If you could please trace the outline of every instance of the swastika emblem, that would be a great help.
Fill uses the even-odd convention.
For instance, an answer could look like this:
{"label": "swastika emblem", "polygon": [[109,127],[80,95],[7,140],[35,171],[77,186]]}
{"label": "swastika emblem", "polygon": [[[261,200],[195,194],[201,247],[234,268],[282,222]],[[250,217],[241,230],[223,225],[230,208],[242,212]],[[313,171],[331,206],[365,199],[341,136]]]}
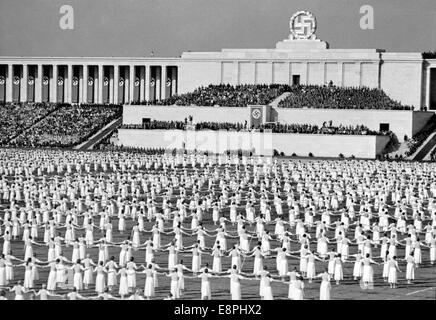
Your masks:
{"label": "swastika emblem", "polygon": [[306,11],[299,11],[291,17],[290,22],[290,28],[291,34],[294,39],[310,39],[314,38],[314,36],[316,29],[316,20],[315,16],[311,13]]}
{"label": "swastika emblem", "polygon": [[261,115],[261,111],[258,109],[254,109],[252,112],[252,117],[257,120],[258,119],[259,119]]}
{"label": "swastika emblem", "polygon": [[16,75],[13,79],[13,81],[14,85],[18,85],[20,82],[20,78],[17,76]]}

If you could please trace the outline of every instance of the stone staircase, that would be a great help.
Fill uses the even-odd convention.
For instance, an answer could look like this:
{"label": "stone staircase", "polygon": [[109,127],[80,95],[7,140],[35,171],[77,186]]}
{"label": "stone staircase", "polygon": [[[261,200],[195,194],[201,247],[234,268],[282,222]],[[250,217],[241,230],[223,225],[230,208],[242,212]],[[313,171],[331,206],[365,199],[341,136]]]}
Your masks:
{"label": "stone staircase", "polygon": [[427,156],[429,157],[430,152],[433,150],[436,145],[436,132],[432,132],[429,136],[424,142],[410,158],[413,160],[418,161],[422,161]]}
{"label": "stone staircase", "polygon": [[395,158],[397,156],[402,156],[403,158],[407,157],[405,156],[405,152],[409,149],[407,145],[407,142],[403,141],[396,150],[388,153],[389,157],[391,158]]}
{"label": "stone staircase", "polygon": [[283,100],[288,97],[291,93],[290,92],[286,92],[282,94],[275,99],[270,103],[268,104],[271,106],[275,108],[278,106],[279,102]]}
{"label": "stone staircase", "polygon": [[78,145],[73,148],[74,149],[82,151],[88,150],[92,150],[94,146],[95,145],[110,134],[122,124],[122,117],[119,118],[114,120],[101,129],[101,130],[94,135],[92,136],[86,141]]}

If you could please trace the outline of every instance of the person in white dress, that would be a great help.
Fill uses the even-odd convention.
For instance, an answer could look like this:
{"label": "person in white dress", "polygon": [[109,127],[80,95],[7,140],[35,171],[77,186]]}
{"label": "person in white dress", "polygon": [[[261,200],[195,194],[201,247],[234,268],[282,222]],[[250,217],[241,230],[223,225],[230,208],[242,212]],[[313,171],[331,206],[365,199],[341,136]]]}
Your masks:
{"label": "person in white dress", "polygon": [[390,286],[391,289],[395,289],[397,286],[398,279],[397,272],[402,272],[399,268],[398,263],[396,259],[396,256],[394,256],[388,261],[389,267],[388,282]]}
{"label": "person in white dress", "polygon": [[415,264],[414,253],[413,251],[409,253],[408,257],[402,260],[406,261],[406,279],[408,284],[411,284],[414,279],[415,281]]}
{"label": "person in white dress", "polygon": [[320,274],[317,275],[316,278],[321,278],[320,293],[320,300],[330,300],[331,298],[331,277],[329,273],[327,267],[324,272]]}

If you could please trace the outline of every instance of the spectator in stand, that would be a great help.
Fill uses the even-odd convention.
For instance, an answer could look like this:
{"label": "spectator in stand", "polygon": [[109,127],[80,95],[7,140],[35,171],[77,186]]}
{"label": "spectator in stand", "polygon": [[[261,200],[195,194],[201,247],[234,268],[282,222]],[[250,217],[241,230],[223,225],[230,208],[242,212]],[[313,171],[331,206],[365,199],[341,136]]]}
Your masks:
{"label": "spectator in stand", "polygon": [[52,103],[8,103],[0,106],[0,145],[4,145],[31,126],[58,108],[60,105]]}
{"label": "spectator in stand", "polygon": [[39,122],[35,124],[16,138],[9,141],[6,145],[10,147],[71,147],[79,144],[87,139],[96,133],[108,123],[122,115],[122,110],[121,106],[115,105],[91,105],[83,104],[78,106],[66,105],[62,105],[55,111],[47,116]]}
{"label": "spectator in stand", "polygon": [[228,84],[212,85],[205,87],[201,87],[190,93],[175,95],[167,99],[159,101],[137,101],[132,104],[154,105],[205,106],[244,107],[250,104],[260,104],[262,105],[270,103],[276,98],[286,92],[290,92],[289,96],[279,103],[278,107],[287,108],[316,108],[339,109],[374,109],[397,110],[413,110],[412,106],[405,106],[398,102],[391,99],[381,90],[373,88],[361,87],[335,87],[331,81],[328,86],[311,85],[303,86],[299,85],[291,86],[283,84],[261,85],[242,85],[232,86]]}
{"label": "spectator in stand", "polygon": [[412,110],[411,106],[404,106],[398,102],[391,99],[381,90],[373,88],[361,87],[356,88],[352,87],[336,87],[331,84],[328,86],[319,86],[315,85],[301,86],[291,86],[290,95],[279,103],[277,107],[286,108],[312,108],[335,109],[373,109],[396,110]]}
{"label": "spectator in stand", "polygon": [[240,85],[234,86],[227,84],[222,84],[218,85],[210,85],[206,87],[201,87],[190,93],[175,95],[167,99],[159,101],[136,101],[131,104],[154,105],[171,105],[188,106],[192,105],[201,106],[213,106],[236,107],[244,107],[250,104],[268,104],[283,93],[291,90],[289,85],[276,84],[268,85]]}

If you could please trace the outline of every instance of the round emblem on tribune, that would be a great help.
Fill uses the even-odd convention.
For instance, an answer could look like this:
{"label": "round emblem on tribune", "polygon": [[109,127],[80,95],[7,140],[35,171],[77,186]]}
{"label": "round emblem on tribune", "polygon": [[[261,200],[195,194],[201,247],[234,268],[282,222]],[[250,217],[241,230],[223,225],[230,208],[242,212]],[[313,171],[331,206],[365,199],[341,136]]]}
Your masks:
{"label": "round emblem on tribune", "polygon": [[252,112],[252,117],[255,119],[259,119],[261,116],[261,111],[258,109],[254,109]]}

